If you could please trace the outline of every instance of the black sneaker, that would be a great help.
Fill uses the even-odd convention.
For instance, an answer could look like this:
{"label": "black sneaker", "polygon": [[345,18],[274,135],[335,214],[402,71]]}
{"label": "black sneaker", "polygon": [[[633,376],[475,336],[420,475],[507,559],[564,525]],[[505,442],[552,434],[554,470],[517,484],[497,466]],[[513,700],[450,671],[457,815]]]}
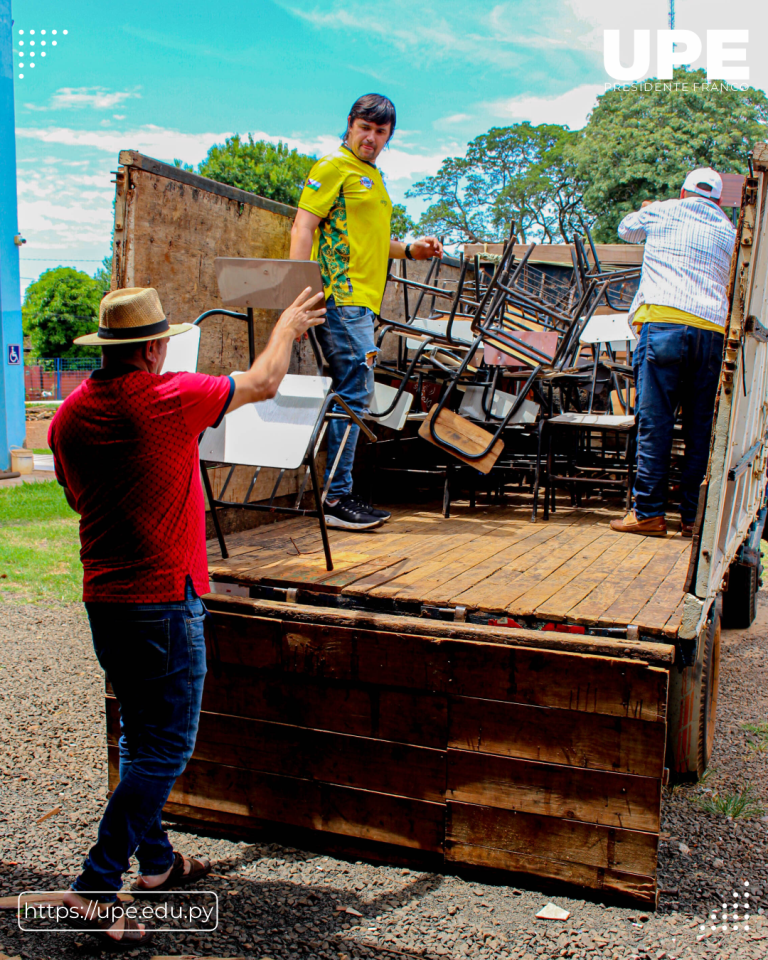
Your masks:
{"label": "black sneaker", "polygon": [[379,509],[374,507],[369,503],[365,501],[359,496],[355,494],[351,494],[350,496],[355,502],[358,507],[366,513],[371,516],[379,518],[384,522],[391,518],[391,513],[388,511]]}
{"label": "black sneaker", "polygon": [[376,517],[366,512],[358,501],[351,494],[340,498],[338,502],[332,506],[325,502],[324,511],[326,522],[329,527],[357,530],[367,530],[381,525],[384,521],[381,517]]}

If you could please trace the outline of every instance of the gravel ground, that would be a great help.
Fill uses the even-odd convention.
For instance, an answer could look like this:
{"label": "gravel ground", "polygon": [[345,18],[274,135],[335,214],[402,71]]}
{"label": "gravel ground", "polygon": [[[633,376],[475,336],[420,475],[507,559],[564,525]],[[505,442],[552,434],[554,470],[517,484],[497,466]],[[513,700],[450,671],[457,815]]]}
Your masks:
{"label": "gravel ground", "polygon": [[[761,600],[758,620],[748,632],[725,634],[717,737],[711,771],[704,785],[665,791],[659,881],[664,892],[657,912],[564,895],[564,888],[546,888],[534,878],[519,887],[489,883],[486,876],[438,874],[340,859],[270,843],[255,843],[172,831],[173,844],[186,853],[203,853],[215,861],[215,877],[204,885],[221,896],[221,922],[217,932],[203,935],[158,934],[151,946],[128,954],[142,958],[164,956],[276,958],[431,957],[513,958],[521,960],[555,957],[602,960],[698,957],[749,960],[768,956],[768,867],[768,818],[736,819],[702,812],[696,804],[709,795],[737,793],[750,783],[768,810],[767,752],[751,749],[742,723],[768,720],[768,665],[765,658],[768,600]],[[0,625],[0,895],[68,887],[94,837],[106,794],[102,676],[93,654],[86,621],[81,606],[17,606],[3,602]],[[99,945],[81,934],[20,933],[11,910],[0,912],[0,956],[42,959],[99,956]],[[736,890],[751,893],[753,916],[748,930],[711,933],[710,913]],[[567,922],[537,920],[534,913],[550,901],[572,912]],[[58,807],[58,811],[39,824],[37,819]]]}

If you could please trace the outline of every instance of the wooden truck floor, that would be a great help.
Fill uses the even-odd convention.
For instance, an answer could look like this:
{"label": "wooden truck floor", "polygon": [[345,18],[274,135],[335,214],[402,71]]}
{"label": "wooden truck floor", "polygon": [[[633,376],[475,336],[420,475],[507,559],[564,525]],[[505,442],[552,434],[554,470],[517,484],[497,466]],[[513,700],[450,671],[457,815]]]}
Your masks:
{"label": "wooden truck floor", "polygon": [[530,507],[457,508],[456,515],[446,521],[436,509],[398,506],[388,524],[365,533],[330,530],[335,570],[326,571],[317,522],[312,519],[294,519],[228,536],[229,560],[222,560],[216,540],[209,541],[209,568],[212,581],[297,588],[322,594],[336,594],[367,609],[419,614],[421,607],[465,607],[468,614],[515,617],[522,626],[547,622],[589,625],[589,629],[637,627],[639,633],[666,640],[676,638],[682,614],[683,590],[692,543],[673,530],[665,539],[618,534],[608,528],[611,519],[622,514],[609,509],[557,511],[548,522],[530,523]]}

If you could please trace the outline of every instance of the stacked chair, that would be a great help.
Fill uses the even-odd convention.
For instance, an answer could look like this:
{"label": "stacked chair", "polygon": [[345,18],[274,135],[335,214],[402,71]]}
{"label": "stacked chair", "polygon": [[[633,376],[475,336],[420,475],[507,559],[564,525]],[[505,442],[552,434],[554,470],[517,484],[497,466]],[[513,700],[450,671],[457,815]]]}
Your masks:
{"label": "stacked chair", "polygon": [[[545,519],[555,502],[555,485],[567,485],[573,502],[601,487],[631,487],[633,440],[631,345],[635,339],[626,318],[641,270],[603,270],[589,232],[572,245],[572,270],[558,273],[532,263],[533,244],[517,259],[513,227],[494,268],[463,257],[433,260],[423,281],[408,277],[406,261],[390,266],[389,282],[401,291],[403,320],[380,319],[377,342],[382,352],[377,369],[377,380],[386,382],[389,403],[373,407],[371,416],[383,424],[408,394],[421,401],[422,411],[413,401],[398,422],[401,431],[409,421],[420,420],[419,435],[434,447],[431,465],[423,450],[415,457],[412,436],[378,444],[379,472],[390,470],[441,474],[444,478],[444,514],[450,512],[451,486],[465,481],[473,504],[476,483],[485,475],[485,484],[500,494],[508,484],[528,482],[533,493],[532,519],[536,519],[539,489],[545,487]],[[386,458],[388,445],[400,455]]]}

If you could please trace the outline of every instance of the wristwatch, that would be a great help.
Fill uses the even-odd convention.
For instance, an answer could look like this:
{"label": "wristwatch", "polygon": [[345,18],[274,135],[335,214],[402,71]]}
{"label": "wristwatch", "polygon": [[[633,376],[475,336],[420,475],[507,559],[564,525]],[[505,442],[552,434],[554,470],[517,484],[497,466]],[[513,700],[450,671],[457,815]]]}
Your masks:
{"label": "wristwatch", "polygon": [[411,251],[411,245],[409,242],[405,247],[405,257],[409,260],[415,260],[410,251]]}

